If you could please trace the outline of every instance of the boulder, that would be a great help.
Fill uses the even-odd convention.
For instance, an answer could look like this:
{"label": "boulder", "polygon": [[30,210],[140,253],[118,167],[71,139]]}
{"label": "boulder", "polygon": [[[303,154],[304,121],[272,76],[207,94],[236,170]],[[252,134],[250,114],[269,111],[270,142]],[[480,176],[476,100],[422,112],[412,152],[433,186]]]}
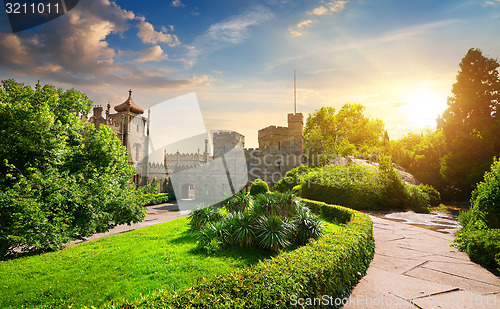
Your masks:
{"label": "boulder", "polygon": [[[328,162],[328,165],[343,165],[341,166],[356,165],[371,166],[375,168],[379,168],[379,163],[363,159],[358,159],[353,156],[349,156],[345,157],[337,157]],[[402,167],[394,163],[392,164],[395,169],[400,175],[402,180],[406,183],[410,185],[418,185],[421,183],[414,176]]]}

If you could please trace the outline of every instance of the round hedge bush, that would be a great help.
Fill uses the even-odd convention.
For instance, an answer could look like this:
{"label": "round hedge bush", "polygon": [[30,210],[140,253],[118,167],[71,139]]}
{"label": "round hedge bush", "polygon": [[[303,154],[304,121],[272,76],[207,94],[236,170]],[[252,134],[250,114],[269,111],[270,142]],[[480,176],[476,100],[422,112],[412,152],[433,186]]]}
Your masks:
{"label": "round hedge bush", "polygon": [[252,184],[250,190],[250,195],[255,196],[259,194],[261,194],[269,192],[269,188],[266,182],[265,182],[260,179],[256,179]]}

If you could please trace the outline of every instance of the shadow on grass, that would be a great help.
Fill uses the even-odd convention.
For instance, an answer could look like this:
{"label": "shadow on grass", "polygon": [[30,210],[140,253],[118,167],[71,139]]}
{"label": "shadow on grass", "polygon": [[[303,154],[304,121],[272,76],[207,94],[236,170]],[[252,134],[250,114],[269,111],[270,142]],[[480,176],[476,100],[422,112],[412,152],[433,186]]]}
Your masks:
{"label": "shadow on grass", "polygon": [[192,230],[189,230],[182,232],[182,234],[178,237],[170,240],[169,243],[176,244],[195,243],[196,241],[196,232],[190,231]]}
{"label": "shadow on grass", "polygon": [[273,253],[267,250],[262,249],[258,248],[234,247],[229,247],[225,248],[218,252],[212,253],[207,253],[200,248],[197,247],[189,250],[189,254],[208,257],[219,258],[226,258],[238,260],[242,262],[246,266],[244,267],[250,266],[262,260],[268,259],[272,257],[277,255],[279,253]]}

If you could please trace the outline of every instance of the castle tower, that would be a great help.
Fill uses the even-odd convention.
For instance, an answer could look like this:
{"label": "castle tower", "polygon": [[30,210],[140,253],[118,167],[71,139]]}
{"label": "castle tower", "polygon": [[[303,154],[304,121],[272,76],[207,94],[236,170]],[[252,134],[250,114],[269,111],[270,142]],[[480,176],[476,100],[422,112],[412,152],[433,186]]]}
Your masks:
{"label": "castle tower", "polygon": [[290,113],[287,115],[288,121],[288,127],[289,135],[293,137],[293,153],[300,153],[300,155],[303,151],[303,114],[301,113],[296,113],[294,114]]}

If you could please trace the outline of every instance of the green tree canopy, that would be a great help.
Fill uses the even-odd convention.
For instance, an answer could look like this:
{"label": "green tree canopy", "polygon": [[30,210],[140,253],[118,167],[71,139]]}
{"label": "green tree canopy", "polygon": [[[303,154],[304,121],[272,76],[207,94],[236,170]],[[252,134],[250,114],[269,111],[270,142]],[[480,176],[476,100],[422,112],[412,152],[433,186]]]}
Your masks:
{"label": "green tree canopy", "polygon": [[306,151],[311,155],[325,155],[329,157],[366,154],[370,154],[379,152],[384,142],[384,138],[387,138],[384,129],[384,123],[379,119],[370,119],[365,116],[365,107],[361,104],[346,104],[335,114],[335,109],[331,107],[324,107],[309,115],[306,121],[304,132],[304,143]]}
{"label": "green tree canopy", "polygon": [[100,125],[99,129],[79,119],[79,114],[88,114],[93,103],[85,95],[73,89],[64,91],[50,85],[38,86],[34,89],[11,80],[4,80],[0,89],[0,142],[0,257],[16,246],[23,249],[57,249],[65,242],[107,230],[115,225],[141,221],[145,215],[146,195],[137,190],[130,180],[135,173],[133,166],[128,164],[126,150],[109,127]]}
{"label": "green tree canopy", "polygon": [[391,151],[392,161],[408,170],[411,173],[420,181],[426,184],[429,184],[440,190],[444,188],[445,184],[440,174],[440,164],[441,160],[446,153],[445,140],[442,130],[438,130],[424,133],[410,133],[400,139],[391,142]]}
{"label": "green tree canopy", "polygon": [[482,179],[484,173],[489,167],[494,156],[500,154],[500,118],[498,112],[500,105],[500,81],[498,68],[500,67],[498,60],[483,56],[482,51],[478,49],[470,49],[460,63],[456,82],[452,88],[452,97],[448,98],[448,107],[439,120],[439,125],[446,139],[447,150],[448,154],[444,158],[441,164],[441,173],[448,182],[469,191]]}

